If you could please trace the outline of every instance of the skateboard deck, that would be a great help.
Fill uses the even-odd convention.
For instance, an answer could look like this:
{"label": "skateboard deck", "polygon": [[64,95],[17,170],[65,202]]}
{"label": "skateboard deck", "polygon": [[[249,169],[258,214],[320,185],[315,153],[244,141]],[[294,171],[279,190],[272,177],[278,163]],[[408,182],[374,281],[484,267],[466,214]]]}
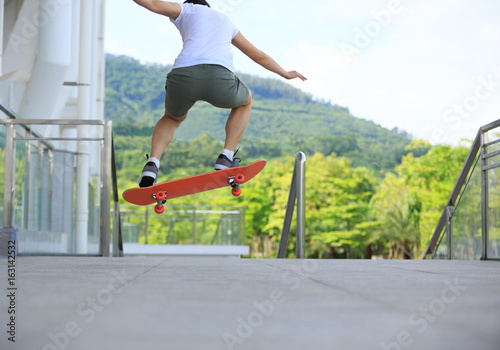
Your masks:
{"label": "skateboard deck", "polygon": [[239,196],[241,193],[240,185],[247,182],[260,173],[266,164],[266,160],[259,160],[249,165],[217,171],[169,181],[154,185],[154,186],[142,188],[133,188],[128,190],[123,193],[123,197],[127,202],[137,205],[144,206],[156,203],[155,210],[158,214],[163,212],[166,201],[171,199],[216,189],[228,186],[232,186],[232,195]]}

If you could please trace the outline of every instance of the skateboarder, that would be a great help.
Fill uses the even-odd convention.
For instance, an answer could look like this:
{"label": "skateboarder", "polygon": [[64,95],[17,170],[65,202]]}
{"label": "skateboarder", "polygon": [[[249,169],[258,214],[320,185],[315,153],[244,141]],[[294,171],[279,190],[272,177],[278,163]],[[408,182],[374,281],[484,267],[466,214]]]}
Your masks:
{"label": "skateboarder", "polygon": [[254,61],[266,69],[279,75],[286,79],[307,79],[296,71],[286,71],[269,56],[258,49],[246,39],[226,16],[210,8],[209,4],[203,0],[188,0],[182,4],[157,0],[133,0],[138,4],[155,13],[169,17],[180,32],[183,42],[183,49],[175,61],[172,71],[167,75],[165,106],[165,114],[157,123],[153,132],[150,157],[144,167],[139,184],[140,188],[155,185],[160,164],[160,158],[173,139],[176,130],[185,119],[190,108],[200,99],[217,107],[231,109],[225,128],[226,136],[224,148],[215,163],[215,169],[220,170],[239,166],[239,159],[235,159],[235,149],[241,138],[249,120],[252,102],[251,91],[234,75],[232,44]]}

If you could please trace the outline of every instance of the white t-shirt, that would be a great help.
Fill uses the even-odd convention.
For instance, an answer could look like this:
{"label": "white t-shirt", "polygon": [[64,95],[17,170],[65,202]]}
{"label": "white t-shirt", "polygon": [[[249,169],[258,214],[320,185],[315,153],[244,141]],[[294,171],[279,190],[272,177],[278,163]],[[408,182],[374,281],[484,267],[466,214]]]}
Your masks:
{"label": "white t-shirt", "polygon": [[180,32],[183,42],[183,49],[175,61],[173,68],[187,67],[202,64],[215,64],[223,66],[234,73],[233,56],[231,45],[232,41],[239,31],[227,17],[221,13],[206,6],[187,3],[181,5],[181,13],[176,19],[172,21]]}

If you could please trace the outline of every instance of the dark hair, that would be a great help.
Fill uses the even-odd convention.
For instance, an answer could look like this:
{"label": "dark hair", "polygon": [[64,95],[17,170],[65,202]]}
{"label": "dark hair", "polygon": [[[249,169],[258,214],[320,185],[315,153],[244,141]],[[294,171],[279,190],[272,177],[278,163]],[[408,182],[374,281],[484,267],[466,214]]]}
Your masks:
{"label": "dark hair", "polygon": [[210,6],[207,1],[203,0],[187,0],[183,3],[188,3],[200,5],[204,5],[210,7]]}

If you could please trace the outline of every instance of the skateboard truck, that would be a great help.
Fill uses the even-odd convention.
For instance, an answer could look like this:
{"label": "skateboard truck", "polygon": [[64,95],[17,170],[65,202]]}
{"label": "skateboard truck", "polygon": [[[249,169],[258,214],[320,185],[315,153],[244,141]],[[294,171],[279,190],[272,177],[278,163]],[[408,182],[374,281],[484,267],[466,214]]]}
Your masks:
{"label": "skateboard truck", "polygon": [[[240,186],[245,180],[245,176],[242,174],[238,174],[234,176],[228,177],[227,182],[232,188],[232,194],[237,197],[241,195],[242,192]],[[154,209],[157,214],[162,214],[165,209],[165,205],[167,201],[167,191],[159,191],[153,194],[153,198],[157,203]]]}
{"label": "skateboard truck", "polygon": [[232,188],[232,192],[233,196],[240,196],[242,192],[240,187],[241,186],[239,185],[245,181],[245,176],[241,174],[237,174],[239,175],[233,176],[228,178],[228,183]]}
{"label": "skateboard truck", "polygon": [[157,214],[161,214],[163,213],[165,209],[164,204],[166,204],[167,200],[167,192],[165,191],[159,191],[153,194],[153,198],[157,203],[157,204],[154,209]]}

